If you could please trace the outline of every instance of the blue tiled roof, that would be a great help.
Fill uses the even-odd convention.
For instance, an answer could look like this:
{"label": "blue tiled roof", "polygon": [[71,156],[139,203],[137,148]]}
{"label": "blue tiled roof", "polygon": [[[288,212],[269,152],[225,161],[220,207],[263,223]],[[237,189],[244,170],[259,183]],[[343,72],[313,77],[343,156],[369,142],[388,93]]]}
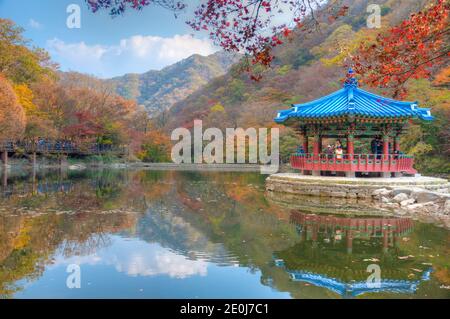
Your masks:
{"label": "blue tiled roof", "polygon": [[421,282],[430,280],[430,276],[433,269],[431,268],[425,270],[419,280],[402,280],[382,279],[375,285],[368,285],[366,281],[358,282],[354,281],[350,282],[345,282],[336,278],[332,278],[322,274],[301,270],[291,270],[287,269],[283,260],[278,259],[274,261],[276,266],[285,269],[293,281],[305,282],[316,286],[325,288],[334,292],[342,296],[356,296],[370,292],[384,292],[407,293],[414,293]]}
{"label": "blue tiled roof", "polygon": [[310,283],[316,286],[325,288],[334,292],[342,296],[352,296],[354,297],[365,293],[376,292],[412,293],[416,291],[419,284],[423,281],[429,280],[432,269],[424,271],[420,280],[398,280],[382,279],[376,284],[368,285],[366,281],[358,282],[353,282],[347,283],[337,279],[306,271],[288,271],[292,280],[295,281]]}
{"label": "blue tiled roof", "polygon": [[[291,118],[314,119],[342,116],[360,116],[378,118],[395,118],[399,117],[414,118],[418,118],[424,120],[434,120],[429,108],[418,108],[418,102],[409,102],[399,101],[377,95],[358,88],[357,82],[355,78],[351,77],[347,79],[343,88],[329,95],[307,103],[301,104],[293,104],[292,108],[278,112],[275,122],[282,123]],[[349,74],[354,74],[350,69]]]}

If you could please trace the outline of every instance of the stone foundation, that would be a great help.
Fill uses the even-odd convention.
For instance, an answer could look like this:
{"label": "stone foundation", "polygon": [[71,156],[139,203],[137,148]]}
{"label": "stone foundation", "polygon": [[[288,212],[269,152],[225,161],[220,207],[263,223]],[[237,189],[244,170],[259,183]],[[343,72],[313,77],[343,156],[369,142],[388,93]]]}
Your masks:
{"label": "stone foundation", "polygon": [[266,190],[275,192],[290,193],[300,195],[347,198],[352,198],[371,199],[373,191],[384,188],[389,189],[398,188],[413,189],[417,188],[444,193],[449,193],[449,182],[444,179],[429,177],[408,177],[386,178],[357,178],[314,176],[307,176],[294,173],[282,173],[280,174],[273,174],[266,179]]}
{"label": "stone foundation", "polygon": [[[371,178],[320,177],[303,175],[292,173],[272,174],[266,181],[266,189],[268,193],[268,197],[272,199],[293,197],[318,198],[314,200],[301,200],[302,203],[311,202],[306,206],[317,206],[309,204],[313,202],[320,203],[322,207],[335,206],[336,211],[355,211],[359,207],[368,212],[374,209],[382,214],[390,214],[417,217],[422,220],[433,222],[450,229],[450,205],[449,182],[444,179],[428,177]],[[358,206],[350,205],[350,202]],[[295,202],[294,198],[290,199]]]}

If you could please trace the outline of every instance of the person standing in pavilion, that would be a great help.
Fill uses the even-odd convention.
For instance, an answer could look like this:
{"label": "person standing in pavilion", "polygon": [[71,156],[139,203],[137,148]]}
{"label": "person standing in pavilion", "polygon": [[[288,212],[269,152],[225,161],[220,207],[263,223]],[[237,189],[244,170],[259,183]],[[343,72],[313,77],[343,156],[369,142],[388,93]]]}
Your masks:
{"label": "person standing in pavilion", "polygon": [[338,160],[342,160],[343,156],[343,148],[340,140],[337,140],[336,142],[335,149],[336,159]]}

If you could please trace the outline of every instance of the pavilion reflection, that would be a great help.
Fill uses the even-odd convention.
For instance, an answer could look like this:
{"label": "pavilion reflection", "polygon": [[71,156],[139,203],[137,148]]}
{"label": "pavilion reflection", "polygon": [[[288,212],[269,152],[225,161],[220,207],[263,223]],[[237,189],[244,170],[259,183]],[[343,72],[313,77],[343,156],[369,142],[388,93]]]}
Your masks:
{"label": "pavilion reflection", "polygon": [[[299,238],[299,243],[285,250],[275,253],[275,265],[285,270],[289,275],[292,281],[306,283],[325,288],[344,297],[354,297],[367,293],[392,292],[413,294],[421,282],[429,280],[432,270],[430,266],[425,267],[419,260],[413,260],[403,256],[400,243],[402,238],[413,232],[414,222],[408,218],[379,218],[375,217],[365,218],[309,214],[293,211],[290,216],[290,221],[296,228]],[[371,264],[379,265],[381,272],[380,282],[367,281],[372,272],[366,267]],[[420,276],[412,279],[410,275],[412,269],[420,270]]]}
{"label": "pavilion reflection", "polygon": [[389,248],[397,245],[399,238],[412,232],[413,228],[413,221],[409,218],[372,218],[350,217],[344,217],[324,215],[307,214],[293,211],[290,216],[290,222],[295,225],[300,236],[301,240],[312,240],[313,245],[316,245],[320,234],[325,242],[330,242],[335,243],[345,241],[348,254],[353,252],[353,243],[355,239],[362,239],[367,240],[380,238],[382,241],[382,248],[385,253]]}

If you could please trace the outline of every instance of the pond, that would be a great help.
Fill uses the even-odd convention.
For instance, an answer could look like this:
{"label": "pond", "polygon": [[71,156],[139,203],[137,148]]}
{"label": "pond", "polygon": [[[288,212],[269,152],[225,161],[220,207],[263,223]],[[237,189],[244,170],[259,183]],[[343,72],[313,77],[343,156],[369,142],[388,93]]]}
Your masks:
{"label": "pond", "polygon": [[[265,176],[255,173],[168,172],[113,170],[91,171],[50,171],[31,174],[17,173],[2,177],[0,200],[0,298],[450,298],[449,231],[429,224],[420,223],[406,218],[378,217],[375,211],[365,216],[366,207],[338,205],[341,209],[334,209],[336,203],[331,200],[309,205],[306,201],[294,209],[289,205],[290,199],[278,200],[277,196],[266,196],[264,188]],[[380,275],[368,283],[367,278],[375,273]]]}

